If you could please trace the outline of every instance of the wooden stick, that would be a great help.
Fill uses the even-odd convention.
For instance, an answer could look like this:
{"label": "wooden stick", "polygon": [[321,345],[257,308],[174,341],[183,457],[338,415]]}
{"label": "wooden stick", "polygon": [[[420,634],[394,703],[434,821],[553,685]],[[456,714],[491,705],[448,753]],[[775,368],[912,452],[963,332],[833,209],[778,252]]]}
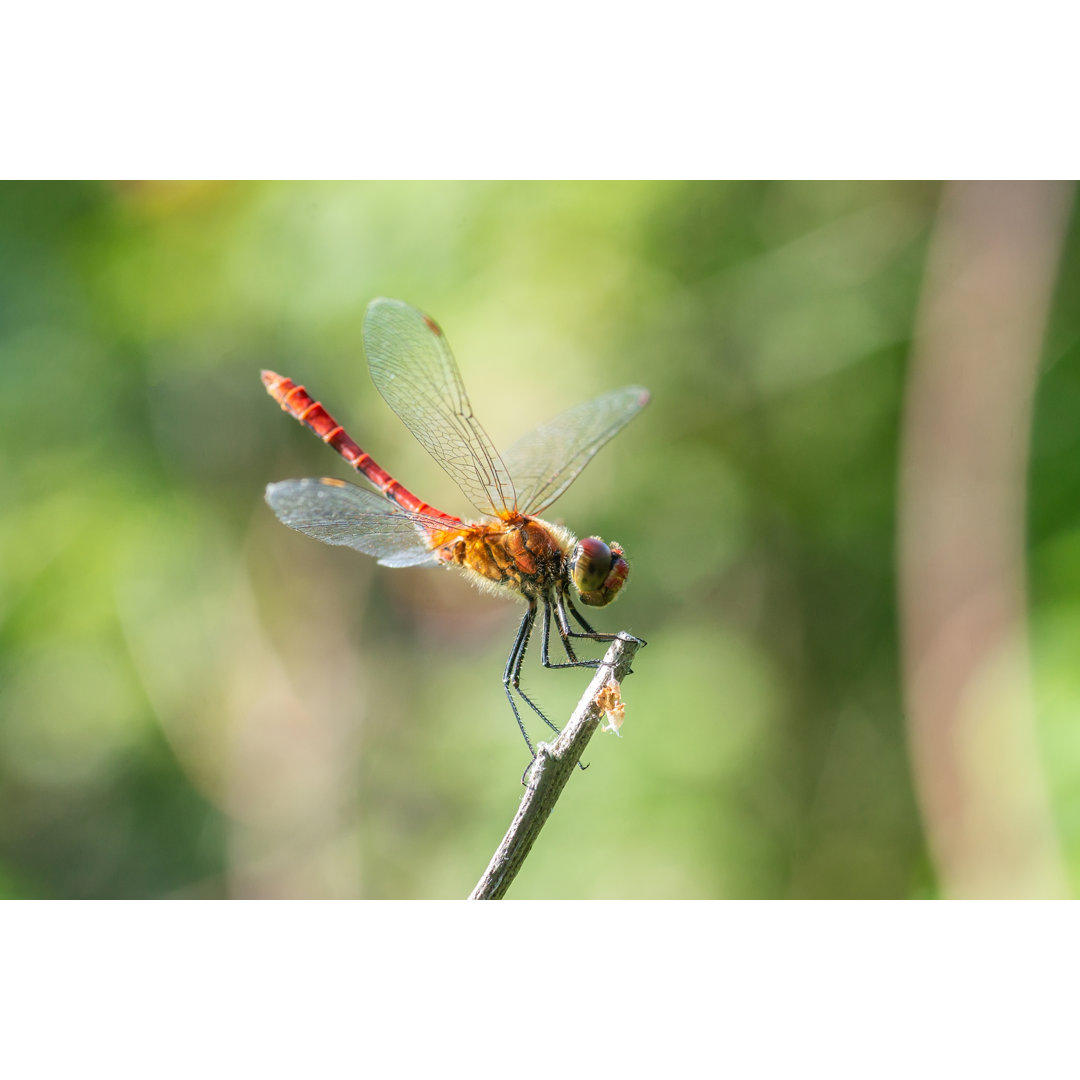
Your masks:
{"label": "wooden stick", "polygon": [[553,744],[539,743],[536,748],[536,755],[524,779],[526,790],[513,821],[469,899],[503,899],[524,862],[591,738],[605,716],[615,731],[622,722],[621,681],[631,670],[630,665],[637,650],[646,643],[625,632],[620,632],[611,644],[569,721]]}

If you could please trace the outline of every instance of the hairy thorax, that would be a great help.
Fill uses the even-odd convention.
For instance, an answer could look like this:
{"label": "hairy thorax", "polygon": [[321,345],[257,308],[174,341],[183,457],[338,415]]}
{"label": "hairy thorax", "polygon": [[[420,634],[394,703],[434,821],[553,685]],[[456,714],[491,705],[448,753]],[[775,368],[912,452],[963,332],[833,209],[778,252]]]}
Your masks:
{"label": "hairy thorax", "polygon": [[488,523],[471,524],[464,533],[442,547],[438,557],[447,564],[458,566],[480,586],[495,591],[506,589],[529,598],[538,598],[548,593],[558,582],[566,580],[566,559],[575,539],[563,528],[526,515],[508,513],[503,519]]}

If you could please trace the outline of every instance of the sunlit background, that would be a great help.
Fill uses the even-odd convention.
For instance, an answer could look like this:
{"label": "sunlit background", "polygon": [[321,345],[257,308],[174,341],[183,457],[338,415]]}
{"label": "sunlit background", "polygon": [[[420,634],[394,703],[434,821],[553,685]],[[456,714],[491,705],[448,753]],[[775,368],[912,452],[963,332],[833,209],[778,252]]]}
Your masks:
{"label": "sunlit background", "polygon": [[[258,378],[265,366],[305,384],[373,457],[426,500],[455,515],[471,508],[372,388],[360,346],[364,307],[373,296],[400,297],[434,315],[452,344],[477,413],[498,447],[567,406],[628,382],[649,386],[653,399],[546,515],[625,546],[632,575],[617,605],[594,614],[598,630],[626,629],[648,640],[625,684],[622,739],[598,734],[509,895],[515,898],[931,897],[961,895],[1069,895],[1080,881],[1080,234],[1070,220],[1070,189],[866,183],[477,183],[7,184],[0,192],[0,894],[17,897],[466,897],[512,818],[528,758],[500,682],[520,612],[441,570],[392,570],[283,528],[261,498],[267,481],[352,471],[269,399]],[[588,673],[544,671],[530,654],[524,684],[553,718],[566,719]],[[989,564],[953,598],[957,572]],[[994,616],[963,621],[989,595]]]}

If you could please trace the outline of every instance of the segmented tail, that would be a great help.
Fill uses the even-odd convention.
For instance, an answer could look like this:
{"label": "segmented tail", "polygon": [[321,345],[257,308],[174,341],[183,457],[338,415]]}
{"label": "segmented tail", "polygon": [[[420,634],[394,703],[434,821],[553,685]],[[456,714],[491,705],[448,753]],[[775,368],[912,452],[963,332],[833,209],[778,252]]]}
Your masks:
{"label": "segmented tail", "polygon": [[324,442],[333,448],[353,467],[360,472],[386,497],[405,510],[430,517],[444,519],[449,523],[460,523],[460,519],[444,513],[423,502],[378,465],[345,431],[320,403],[312,399],[304,387],[272,371],[262,370],[261,378],[269,394],[280,404],[281,408],[309,428]]}

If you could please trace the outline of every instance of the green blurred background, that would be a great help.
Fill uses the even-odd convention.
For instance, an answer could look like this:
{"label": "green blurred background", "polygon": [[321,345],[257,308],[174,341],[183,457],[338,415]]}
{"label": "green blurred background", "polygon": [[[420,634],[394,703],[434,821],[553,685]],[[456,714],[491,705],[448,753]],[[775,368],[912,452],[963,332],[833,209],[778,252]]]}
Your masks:
{"label": "green blurred background", "polygon": [[[372,296],[402,297],[439,319],[455,352],[478,414],[499,447],[564,407],[626,382],[649,386],[653,402],[596,460],[547,516],[624,544],[633,570],[623,597],[594,622],[648,639],[625,686],[623,739],[598,735],[512,890],[513,898],[926,897],[941,893],[920,820],[906,742],[898,653],[896,554],[898,444],[912,333],[941,188],[932,184],[852,183],[540,183],[0,184],[0,894],[21,897],[465,897],[513,815],[527,756],[499,682],[519,613],[446,572],[390,569],[283,529],[261,499],[267,481],[351,472],[265,395],[257,373],[266,366],[305,384],[380,463],[431,503],[463,515],[470,508],[371,387],[361,348],[361,317]],[[1044,357],[1032,449],[1029,565],[1039,744],[1068,877],[1080,875],[1080,687],[1076,659],[1080,611],[1080,236],[1067,238]],[[542,670],[532,654],[524,682],[552,716],[565,718],[587,681],[580,673]]]}

